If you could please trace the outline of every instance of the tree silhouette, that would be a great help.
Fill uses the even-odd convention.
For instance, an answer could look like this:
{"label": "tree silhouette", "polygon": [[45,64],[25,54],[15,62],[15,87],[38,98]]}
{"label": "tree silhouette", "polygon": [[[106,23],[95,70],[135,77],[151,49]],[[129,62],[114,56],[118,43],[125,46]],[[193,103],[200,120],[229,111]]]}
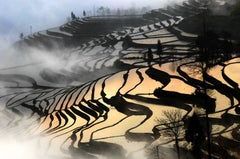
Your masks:
{"label": "tree silhouette", "polygon": [[75,14],[72,12],[71,11],[71,16],[72,20],[75,20],[76,18]]}
{"label": "tree silhouette", "polygon": [[123,49],[127,49],[132,43],[132,39],[128,34],[123,40],[123,44],[122,45]]}
{"label": "tree silhouette", "polygon": [[170,137],[174,138],[175,142],[175,144],[177,151],[178,159],[180,159],[180,155],[179,138],[182,134],[183,136],[184,131],[183,130],[183,124],[182,117],[183,119],[182,112],[179,110],[167,110],[169,111],[164,111],[162,112],[165,118],[161,119],[156,119],[156,122],[162,127],[158,130],[162,131],[162,133]]}
{"label": "tree silhouette", "polygon": [[150,66],[151,63],[153,59],[153,53],[151,49],[152,48],[148,48],[147,57],[148,66]]}
{"label": "tree silhouette", "polygon": [[19,38],[22,40],[24,38],[24,34],[22,33],[20,33]]}
{"label": "tree silhouette", "polygon": [[[215,63],[214,54],[217,49],[216,50],[218,43],[218,37],[214,32],[208,31],[207,30],[206,21],[207,15],[209,10],[208,9],[206,5],[202,10],[202,16],[203,30],[203,34],[197,38],[196,43],[199,49],[200,60],[201,64],[201,71],[204,85],[203,88],[203,93],[207,96],[207,92],[205,75],[211,66],[212,67]],[[204,98],[206,111],[205,115],[206,119],[207,135],[208,158],[210,159],[212,158],[211,145],[211,133],[210,126],[209,111],[207,108],[208,103],[207,102],[206,96]]]}
{"label": "tree silhouette", "polygon": [[85,18],[86,14],[85,9],[83,12],[83,15]]}
{"label": "tree silhouette", "polygon": [[162,45],[160,40],[158,40],[157,45],[157,53],[159,57],[159,63],[161,63],[161,55],[163,51],[162,48],[163,50]]}
{"label": "tree silhouette", "polygon": [[204,130],[203,132],[203,127],[200,123],[200,122],[196,113],[194,113],[191,118],[190,117],[189,123],[186,129],[185,133],[185,137],[186,141],[191,142],[193,146],[193,150],[195,151],[199,151],[199,148],[205,139]]}
{"label": "tree silhouette", "polygon": [[[202,79],[204,84],[202,89],[201,91],[206,95],[208,94],[206,86],[206,81],[205,77],[210,68],[214,67],[217,64],[224,61],[224,60],[228,60],[231,58],[231,54],[234,50],[233,51],[233,46],[230,40],[227,40],[227,38],[230,38],[228,34],[223,35],[224,40],[219,40],[221,39],[219,35],[214,32],[210,30],[206,30],[204,27],[204,31],[203,35],[198,36],[196,40],[196,46],[198,47],[199,51],[199,59],[198,59],[201,64],[200,69],[201,69]],[[207,106],[208,104],[207,99],[203,99],[205,102],[206,117],[207,133],[208,155],[209,159],[213,158],[212,157],[211,146],[211,128],[209,116],[209,112],[210,112]]]}

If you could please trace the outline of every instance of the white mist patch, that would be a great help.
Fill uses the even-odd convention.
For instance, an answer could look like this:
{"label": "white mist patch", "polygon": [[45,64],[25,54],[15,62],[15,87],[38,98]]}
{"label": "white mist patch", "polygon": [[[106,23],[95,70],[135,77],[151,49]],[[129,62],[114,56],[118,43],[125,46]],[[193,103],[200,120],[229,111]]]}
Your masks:
{"label": "white mist patch", "polygon": [[23,58],[24,55],[17,52],[14,49],[10,48],[4,48],[6,49],[2,49],[0,53],[0,69],[4,69],[9,67],[13,67],[19,65],[21,65],[23,62],[24,61]]}
{"label": "white mist patch", "polygon": [[66,67],[68,61],[69,60],[63,57],[70,53],[70,49],[62,49],[48,50],[42,47],[37,47],[35,48],[26,46],[25,48],[19,49],[11,47],[5,48],[0,48],[0,74],[19,74],[28,76],[36,80],[37,82],[40,78],[39,75],[42,70],[47,69],[56,72]]}
{"label": "white mist patch", "polygon": [[19,58],[24,54],[21,54],[11,46],[13,45],[12,40],[13,42],[12,37],[14,36],[10,35],[3,35],[1,36],[0,34],[0,69],[1,69],[7,66],[13,64],[11,63],[16,63],[21,61],[23,59]]}
{"label": "white mist patch", "polygon": [[36,63],[40,63],[44,64],[45,67],[53,69],[56,68],[64,68],[65,60],[63,58],[64,54],[67,54],[68,52],[68,50],[63,51],[61,50],[48,51],[43,49],[43,50],[32,48],[33,49],[29,49],[28,56],[31,61]]}
{"label": "white mist patch", "polygon": [[43,63],[47,67],[63,67],[61,62],[65,54],[69,53],[69,50],[61,49],[57,49],[50,51],[46,49],[43,47],[35,47],[37,48],[31,47],[27,47],[27,46],[22,49],[15,48],[11,47],[8,41],[3,41],[3,39],[2,38],[0,45],[0,70],[2,69],[6,69],[16,67],[21,67],[25,65],[34,64],[38,64]]}
{"label": "white mist patch", "polygon": [[36,145],[32,143],[18,142],[16,140],[9,138],[5,139],[0,139],[0,158],[3,159],[41,159],[37,157],[37,150]]}
{"label": "white mist patch", "polygon": [[[6,139],[8,140],[4,139],[5,140],[0,139],[0,158],[3,159],[43,159],[61,159],[67,156],[55,155],[51,155],[46,152],[43,152],[41,147],[39,147],[38,143],[36,140],[24,141],[20,141],[22,142],[9,138]],[[57,151],[54,153],[59,154],[60,154],[60,152],[58,153]]]}
{"label": "white mist patch", "polygon": [[[27,78],[34,79],[37,83],[41,85],[45,85],[46,84],[44,80],[40,77],[40,72],[45,69],[51,69],[54,71],[59,69],[59,67],[64,67],[64,64],[61,64],[60,55],[52,55],[50,54],[52,53],[45,50],[35,49],[29,48],[31,49],[25,49],[21,51],[13,48],[7,48],[9,49],[4,49],[4,52],[1,52],[0,57],[0,75],[12,75],[13,78],[15,75],[19,75]],[[2,88],[11,86],[15,85],[22,86],[32,85],[31,81],[20,80],[16,78],[12,80],[17,81],[17,84],[11,83],[11,79],[9,82],[6,79],[0,80],[0,85]]]}

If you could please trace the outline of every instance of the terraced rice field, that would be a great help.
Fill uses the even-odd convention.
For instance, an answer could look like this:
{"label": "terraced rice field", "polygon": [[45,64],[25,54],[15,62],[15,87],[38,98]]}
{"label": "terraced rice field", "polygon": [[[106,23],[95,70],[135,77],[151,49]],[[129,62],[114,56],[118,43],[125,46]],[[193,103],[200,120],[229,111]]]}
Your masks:
{"label": "terraced rice field", "polygon": [[[154,154],[168,158],[176,156],[174,149],[174,140],[162,134],[161,125],[155,121],[159,118],[164,118],[162,110],[180,110],[183,116],[183,121],[187,120],[194,112],[198,112],[200,119],[204,124],[206,109],[209,113],[214,158],[232,157],[239,158],[239,134],[240,95],[239,88],[240,80],[238,76],[240,63],[240,59],[237,53],[232,54],[231,58],[221,61],[210,68],[205,73],[201,72],[202,63],[199,59],[198,49],[194,43],[197,35],[179,29],[178,25],[186,18],[185,13],[179,14],[176,9],[175,14],[165,10],[158,10],[153,13],[164,14],[166,18],[157,22],[119,31],[114,31],[98,38],[93,39],[74,48],[49,52],[36,49],[29,49],[24,60],[8,64],[0,68],[1,96],[1,113],[0,132],[2,137],[16,138],[25,143],[33,142],[32,146],[38,150],[37,157],[64,159],[83,158],[89,159],[102,158],[116,159],[152,158]],[[91,19],[74,21],[65,26],[40,32],[35,36],[53,38],[68,38],[74,35],[80,26]],[[186,150],[189,145],[184,139],[184,135],[179,137],[183,157],[192,154]],[[159,39],[163,47],[161,54],[157,53],[157,43]],[[194,5],[200,5],[198,1],[192,0],[184,6],[190,7],[194,1]],[[157,145],[157,151],[150,154],[148,152]],[[207,156],[204,146],[201,154],[203,158]],[[152,59],[149,58],[149,47],[152,51]],[[189,13],[194,14],[191,8]],[[208,93],[204,94],[203,89]]]}

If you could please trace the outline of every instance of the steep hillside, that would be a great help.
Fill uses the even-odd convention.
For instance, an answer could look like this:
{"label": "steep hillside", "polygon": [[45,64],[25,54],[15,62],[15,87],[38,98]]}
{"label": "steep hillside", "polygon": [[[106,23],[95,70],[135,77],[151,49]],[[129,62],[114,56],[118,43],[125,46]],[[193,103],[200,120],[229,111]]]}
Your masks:
{"label": "steep hillside", "polygon": [[142,16],[138,16],[132,15],[134,16],[105,16],[87,17],[79,19],[74,19],[67,23],[61,26],[41,31],[35,33],[26,37],[22,40],[16,43],[16,46],[28,45],[29,46],[36,46],[41,45],[48,48],[52,48],[58,46],[71,47],[75,47],[87,42],[96,38],[100,38],[112,32],[117,32],[115,33],[122,34],[119,32],[127,28],[132,27],[136,27],[140,25],[148,24],[150,22],[147,20],[142,18]]}

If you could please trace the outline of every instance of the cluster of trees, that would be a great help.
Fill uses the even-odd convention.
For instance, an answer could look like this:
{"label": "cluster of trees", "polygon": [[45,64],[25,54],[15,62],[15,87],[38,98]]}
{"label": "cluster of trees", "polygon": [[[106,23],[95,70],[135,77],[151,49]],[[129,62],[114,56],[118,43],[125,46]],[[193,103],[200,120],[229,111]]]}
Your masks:
{"label": "cluster of trees", "polygon": [[[208,145],[207,147],[209,155],[209,159],[211,159],[211,135],[210,124],[208,116],[209,112],[206,107],[206,125],[207,126],[203,127],[198,118],[197,114],[194,113],[192,117],[188,121],[187,126],[184,132],[184,125],[187,125],[183,121],[183,117],[180,110],[172,111],[162,111],[165,118],[156,120],[161,127],[162,133],[173,138],[175,141],[176,150],[177,150],[178,159],[180,159],[180,152],[179,141],[180,137],[185,136],[185,140],[192,143],[192,149],[196,156],[200,151],[200,146],[206,141]],[[230,59],[233,52],[234,51],[232,42],[230,41],[231,35],[226,32],[221,32],[221,36],[212,31],[207,30],[209,31],[205,31],[203,35],[199,35],[196,41],[196,46],[199,51],[199,60],[202,64],[200,69],[202,74],[207,73],[208,69],[214,66],[219,62],[225,61]],[[157,46],[157,52],[159,53],[159,57],[161,57],[162,49],[161,42],[159,41]],[[205,87],[202,93],[207,94],[206,88]],[[148,49],[148,54],[152,54],[151,49]],[[152,55],[147,59],[152,61]],[[203,83],[205,81],[203,75]],[[207,101],[206,104],[207,106]]]}
{"label": "cluster of trees", "polygon": [[[210,127],[211,127],[208,116],[209,112],[206,108],[206,116],[205,118],[206,124],[200,123],[197,114],[193,114],[193,116],[189,118],[187,125],[183,121],[183,117],[180,110],[174,111],[163,111],[164,119],[157,119],[158,125],[161,125],[161,129],[162,133],[173,138],[175,140],[175,144],[177,152],[178,159],[180,159],[180,152],[179,141],[180,137],[184,136],[186,141],[191,143],[193,152],[197,157],[200,152],[200,148],[205,142],[207,145],[209,159],[213,158],[212,157],[211,150],[211,132]],[[214,66],[218,63],[230,59],[232,54],[234,51],[233,44],[231,40],[231,34],[224,31],[219,34],[215,33],[214,31],[208,30],[204,27],[204,33],[198,36],[196,40],[196,46],[199,51],[199,57],[198,61],[202,63],[200,70],[202,74],[206,73],[209,69]],[[163,49],[160,41],[158,41],[157,48],[157,52],[159,55],[161,61],[161,56]],[[152,53],[151,49],[148,49],[147,56],[148,64],[150,65],[152,59]],[[208,94],[206,89],[204,87],[203,94]],[[203,75],[203,83],[205,81]],[[184,129],[184,124],[185,126],[185,132]]]}
{"label": "cluster of trees", "polygon": [[[94,7],[93,11],[87,11],[83,10],[82,16],[84,17],[89,16],[100,16],[117,15],[119,16],[124,15],[141,15],[152,9],[149,7],[145,7],[139,8],[133,7],[135,6],[125,9],[116,8],[118,9],[112,9],[108,7],[101,6],[97,8]],[[78,18],[72,10],[70,17],[67,17],[67,20],[68,22],[72,20],[79,19],[79,16]]]}
{"label": "cluster of trees", "polygon": [[[126,15],[139,15],[143,14],[147,12],[152,9],[149,7],[145,7],[139,8],[133,7],[135,6],[125,9],[116,8],[118,9],[112,9],[108,7],[101,6],[97,8],[94,7],[93,11],[87,11],[83,10],[82,15],[83,17],[90,16],[102,16],[115,15],[119,16]],[[70,22],[72,20],[79,19],[79,17],[75,15],[75,14],[72,10],[70,17],[67,17],[67,21]]]}
{"label": "cluster of trees", "polygon": [[119,8],[115,9],[111,9],[108,7],[100,6],[102,7],[99,7],[96,11],[96,15],[102,15],[100,16],[107,15],[136,15],[143,14],[150,10],[152,9],[149,7],[144,7],[140,8],[132,7],[125,9],[121,9]]}
{"label": "cluster of trees", "polygon": [[171,110],[163,111],[163,118],[157,119],[156,120],[160,128],[160,134],[167,136],[174,139],[177,153],[177,158],[179,159],[181,158],[179,142],[181,138],[185,138],[186,141],[192,144],[192,150],[196,155],[200,151],[200,147],[203,143],[205,140],[205,134],[203,130],[203,126],[202,126],[198,117],[196,113],[194,113],[184,124],[182,112],[178,109],[176,110]]}

